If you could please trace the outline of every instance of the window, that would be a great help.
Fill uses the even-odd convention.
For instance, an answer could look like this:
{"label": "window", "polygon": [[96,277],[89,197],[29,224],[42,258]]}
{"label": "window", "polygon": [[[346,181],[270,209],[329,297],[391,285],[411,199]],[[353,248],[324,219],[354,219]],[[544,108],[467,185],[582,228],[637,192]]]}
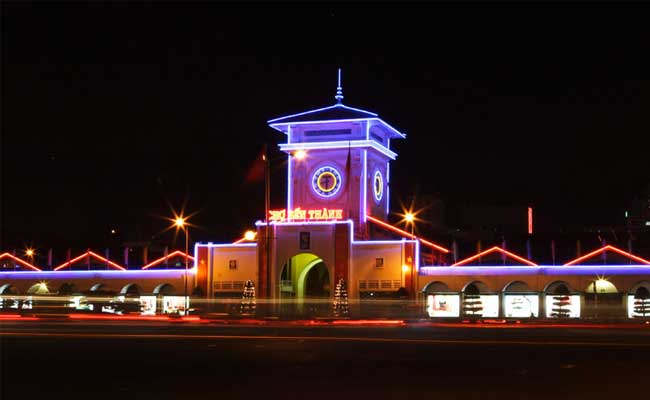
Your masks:
{"label": "window", "polygon": [[375,268],[383,268],[384,264],[384,258],[376,258],[375,261]]}
{"label": "window", "polygon": [[310,249],[310,232],[300,232],[299,242],[299,246],[300,250],[306,250]]}
{"label": "window", "polygon": [[229,270],[237,270],[237,260],[229,260]]}

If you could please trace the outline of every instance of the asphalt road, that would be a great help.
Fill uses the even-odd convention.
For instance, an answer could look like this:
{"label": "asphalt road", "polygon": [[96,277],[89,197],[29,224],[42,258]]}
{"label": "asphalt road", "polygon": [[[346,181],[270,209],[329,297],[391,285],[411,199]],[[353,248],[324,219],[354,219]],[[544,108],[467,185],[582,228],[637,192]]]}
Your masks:
{"label": "asphalt road", "polygon": [[150,322],[40,321],[36,322],[0,321],[0,350],[2,358],[2,399],[114,399],[143,397],[154,399],[308,399],[388,398],[485,399],[595,399],[617,397],[646,398],[650,372],[650,329],[615,329],[603,327],[597,329],[473,327],[439,327],[411,325],[384,327],[344,327],[280,324],[260,326]]}

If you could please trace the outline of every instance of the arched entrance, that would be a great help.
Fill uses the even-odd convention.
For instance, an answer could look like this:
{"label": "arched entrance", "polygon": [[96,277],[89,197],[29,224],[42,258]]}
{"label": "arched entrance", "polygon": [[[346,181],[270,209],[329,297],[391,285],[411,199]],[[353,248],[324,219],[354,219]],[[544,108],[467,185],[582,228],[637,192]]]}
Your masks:
{"label": "arched entrance", "polygon": [[288,312],[297,311],[300,313],[307,312],[315,314],[325,311],[329,311],[330,306],[329,302],[330,294],[330,280],[328,268],[322,259],[317,255],[310,253],[300,253],[288,259],[283,267],[280,276],[280,301],[282,305],[282,312]]}
{"label": "arched entrance", "polygon": [[611,317],[615,318],[623,315],[623,309],[625,293],[620,293],[613,283],[603,278],[590,280],[584,290],[584,306],[582,316],[588,318],[607,318]]}

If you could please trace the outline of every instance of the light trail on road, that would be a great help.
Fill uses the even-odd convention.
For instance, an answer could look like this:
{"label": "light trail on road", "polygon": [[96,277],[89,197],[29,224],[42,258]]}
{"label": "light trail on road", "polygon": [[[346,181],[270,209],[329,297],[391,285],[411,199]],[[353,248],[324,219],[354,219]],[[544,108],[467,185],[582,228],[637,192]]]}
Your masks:
{"label": "light trail on road", "polygon": [[541,341],[519,340],[484,340],[440,339],[415,339],[393,338],[351,337],[311,336],[278,336],[256,335],[217,335],[195,334],[131,334],[73,333],[40,333],[18,332],[0,332],[0,336],[11,337],[53,337],[75,339],[159,339],[163,340],[178,339],[219,340],[243,340],[306,341],[353,342],[380,343],[413,344],[448,345],[452,344],[487,345],[512,345],[545,346],[584,346],[607,347],[650,347],[650,343],[595,342],[575,341]]}

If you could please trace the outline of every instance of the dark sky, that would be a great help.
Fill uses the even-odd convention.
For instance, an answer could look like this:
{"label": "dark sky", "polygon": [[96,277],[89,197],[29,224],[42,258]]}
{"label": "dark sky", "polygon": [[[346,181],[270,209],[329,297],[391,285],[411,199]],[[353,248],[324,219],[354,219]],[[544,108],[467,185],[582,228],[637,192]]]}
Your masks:
{"label": "dark sky", "polygon": [[[98,4],[2,3],[2,233],[0,251],[29,244],[41,247],[102,247],[109,242],[147,239],[164,229],[167,223],[155,215],[169,215],[167,201],[179,209],[186,198],[188,211],[197,211],[193,240],[230,241],[263,216],[263,187],[244,183],[245,172],[265,142],[280,143],[285,137],[265,124],[268,119],[333,104],[337,67],[343,67],[345,104],[370,110],[407,134],[407,140],[393,142],[400,156],[391,169],[393,210],[398,208],[398,198],[431,194],[443,199],[447,208],[468,203],[534,205],[538,222],[550,230],[575,225],[593,226],[620,223],[622,209],[650,183],[649,139],[650,133],[650,14],[647,6],[470,4],[397,5],[361,3],[354,6],[263,5],[250,3],[238,7],[215,3]],[[274,207],[283,207],[285,180],[282,164],[273,174]]]}

